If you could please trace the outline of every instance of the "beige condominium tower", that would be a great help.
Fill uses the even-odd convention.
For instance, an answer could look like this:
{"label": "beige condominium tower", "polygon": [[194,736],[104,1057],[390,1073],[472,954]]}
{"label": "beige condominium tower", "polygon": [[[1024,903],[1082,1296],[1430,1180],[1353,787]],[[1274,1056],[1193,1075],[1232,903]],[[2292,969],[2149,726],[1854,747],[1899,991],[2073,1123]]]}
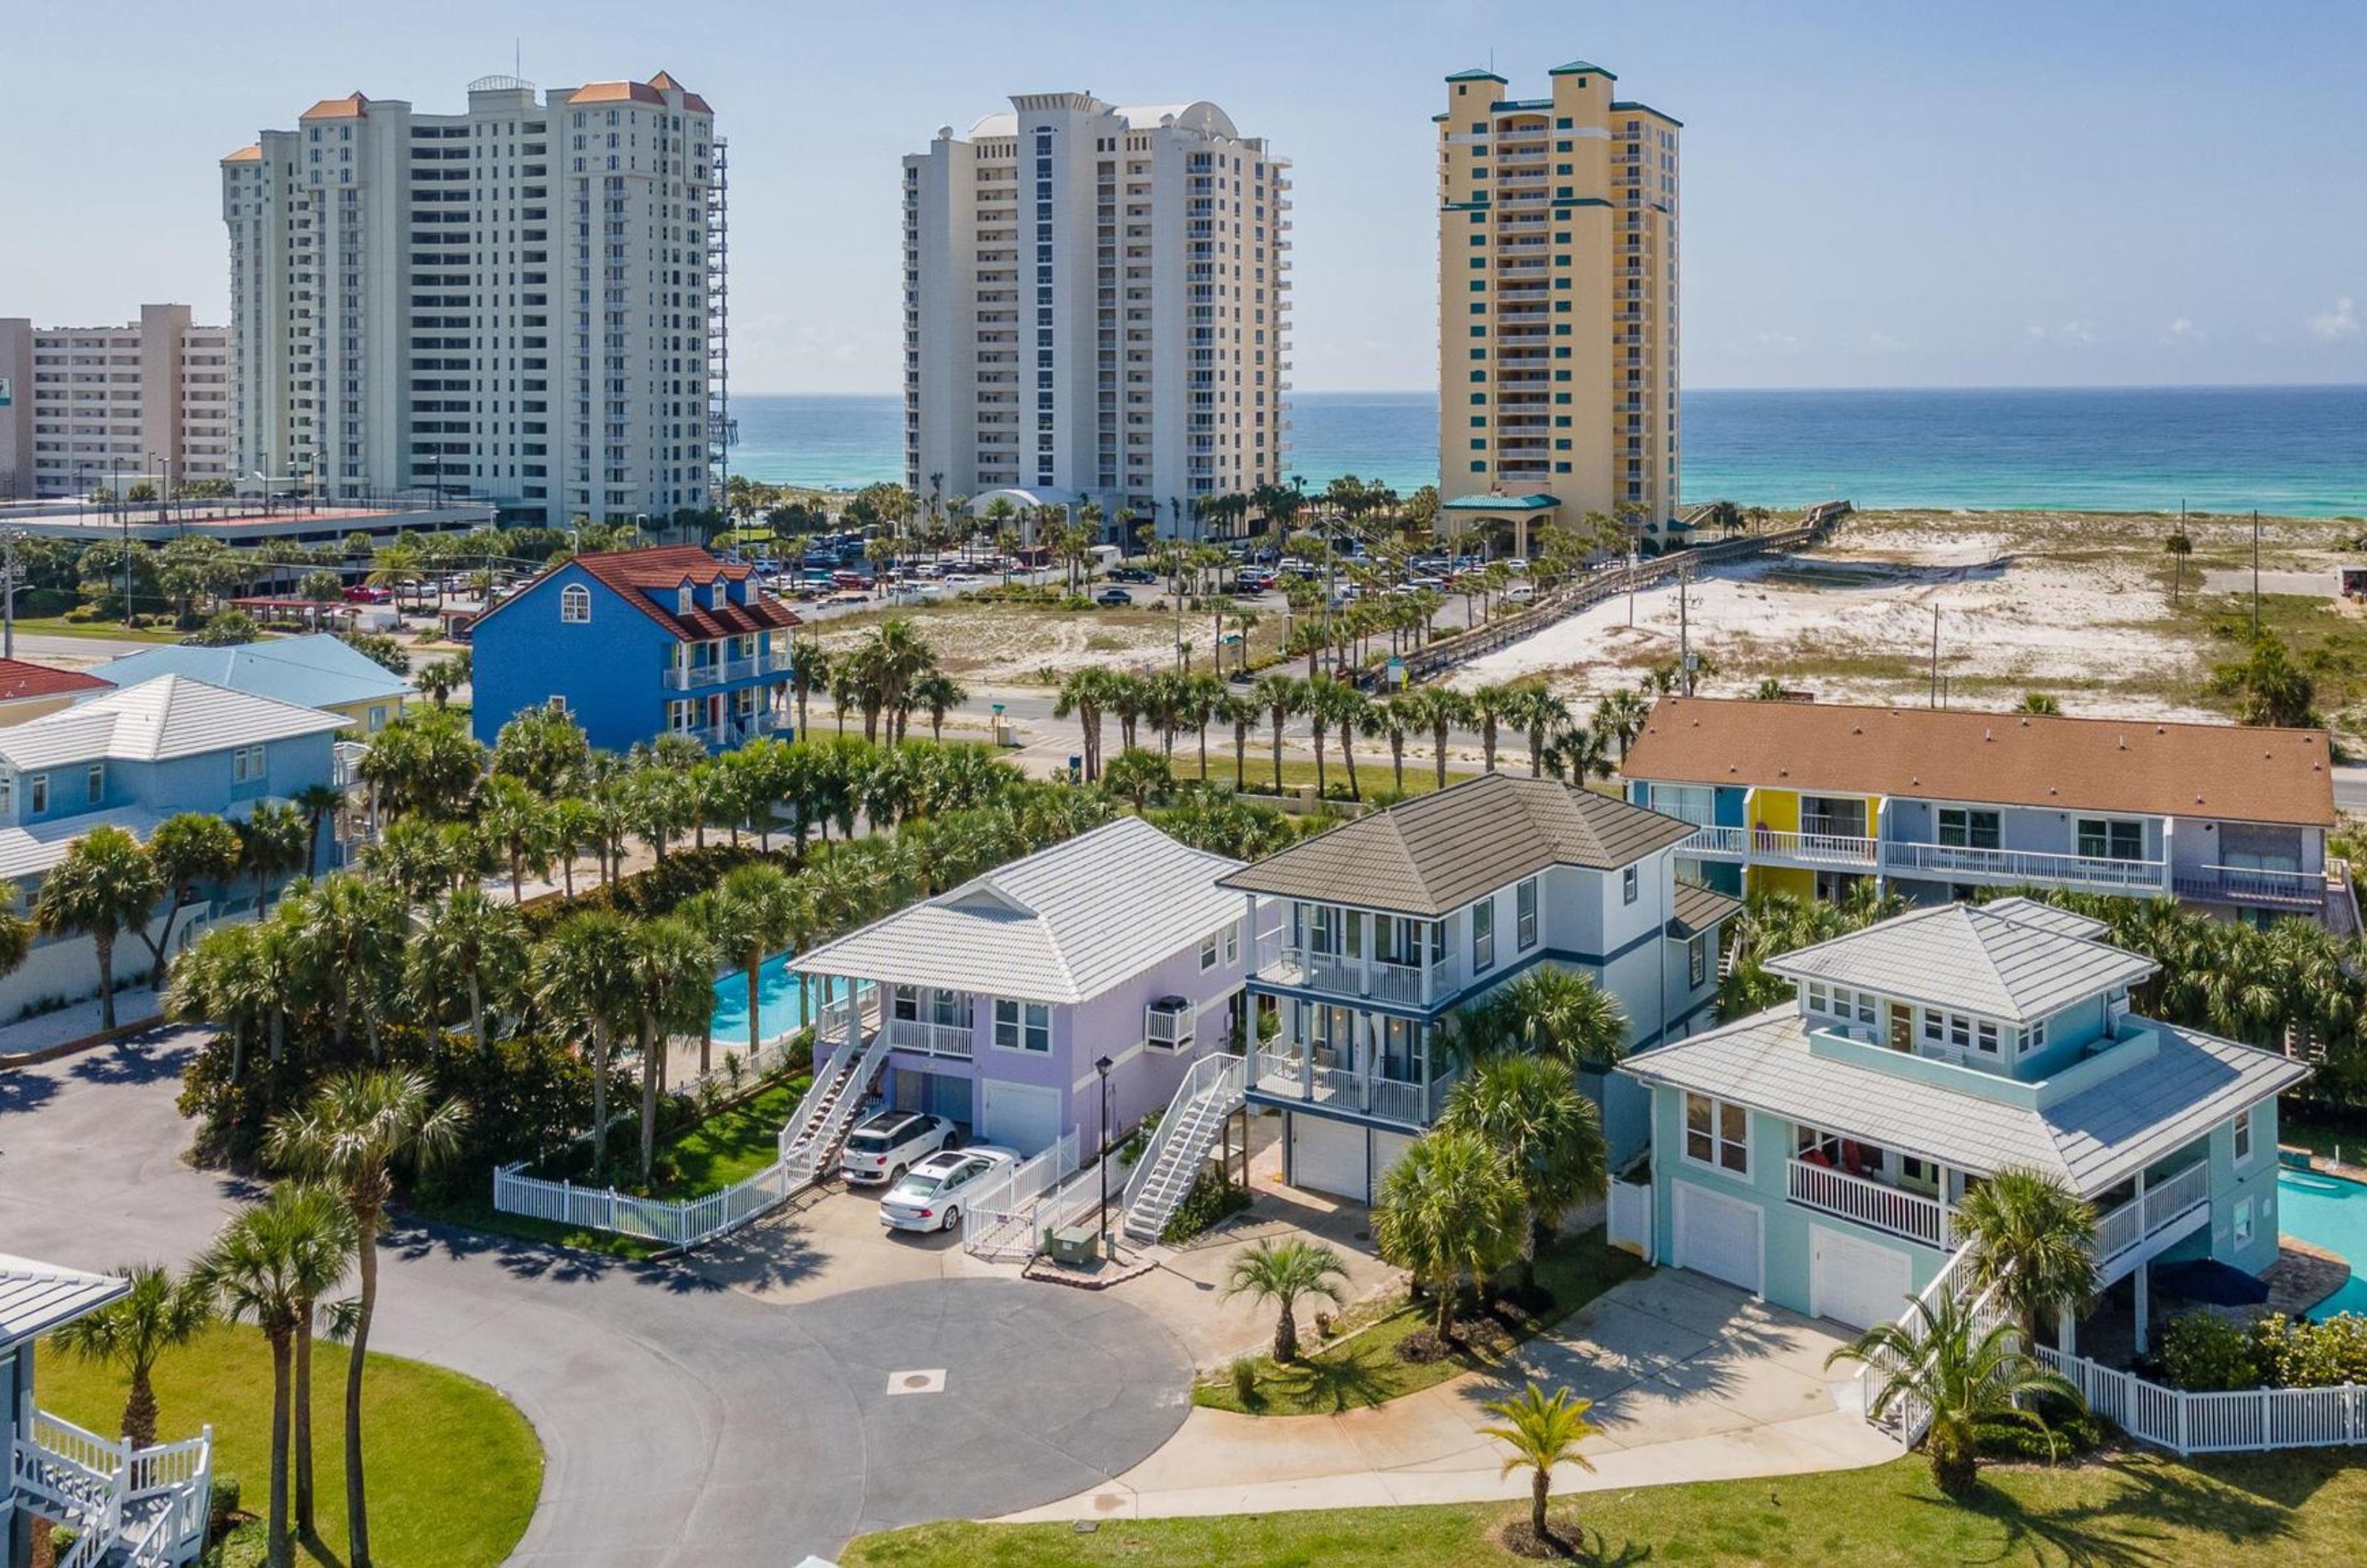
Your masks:
{"label": "beige condominium tower", "polygon": [[1648,541],[1667,542],[1678,519],[1678,121],[1645,105],[1619,98],[1612,72],[1578,61],[1553,69],[1547,97],[1511,99],[1504,76],[1478,69],[1449,75],[1439,127],[1440,485],[1444,527],[1457,535],[1482,528],[1525,550],[1542,522],[1577,527],[1589,513],[1626,520]]}

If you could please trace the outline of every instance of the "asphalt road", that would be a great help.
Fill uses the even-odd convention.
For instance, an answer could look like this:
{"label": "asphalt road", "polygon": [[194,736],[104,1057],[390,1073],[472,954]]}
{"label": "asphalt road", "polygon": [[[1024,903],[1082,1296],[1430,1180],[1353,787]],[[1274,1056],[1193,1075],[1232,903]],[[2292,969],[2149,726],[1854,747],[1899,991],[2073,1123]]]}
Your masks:
{"label": "asphalt road", "polygon": [[2367,812],[2367,766],[2347,765],[2331,769],[2333,791],[2337,807],[2340,810]]}
{"label": "asphalt road", "polygon": [[[1129,1468],[1172,1437],[1185,1415],[1190,1366],[1178,1340],[1150,1315],[1111,1296],[995,1279],[925,1280],[789,1304],[772,1303],[688,1268],[626,1265],[436,1227],[410,1226],[386,1240],[375,1348],[449,1366],[499,1387],[535,1425],[547,1454],[541,1501],[512,1562],[532,1568],[793,1563],[808,1553],[834,1554],[854,1533],[933,1518],[997,1515],[1070,1496]],[[252,1190],[237,1179],[193,1169],[179,1157],[188,1135],[173,1105],[191,1036],[164,1032],[0,1078],[0,1247],[85,1269],[190,1256]],[[814,1263],[759,1236],[734,1263],[744,1275],[751,1252],[783,1279]],[[891,1392],[910,1373],[943,1374],[942,1392]]]}

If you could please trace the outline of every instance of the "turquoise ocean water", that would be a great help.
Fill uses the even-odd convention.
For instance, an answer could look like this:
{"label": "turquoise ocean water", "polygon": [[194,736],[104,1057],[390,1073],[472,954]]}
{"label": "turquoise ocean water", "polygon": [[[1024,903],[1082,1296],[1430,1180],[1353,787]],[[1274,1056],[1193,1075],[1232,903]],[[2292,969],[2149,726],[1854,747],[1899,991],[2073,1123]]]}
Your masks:
{"label": "turquoise ocean water", "polygon": [[[1788,505],[1841,497],[1862,505],[1984,509],[2246,510],[2296,515],[2367,514],[2367,387],[2050,389],[1696,391],[1684,395],[1682,489],[1688,502],[1727,497],[1746,504]],[[733,400],[742,434],[732,468],[764,480],[844,488],[900,478],[901,406],[895,397],[748,397]],[[1437,479],[1436,400],[1428,393],[1294,393],[1292,468],[1313,490],[1347,472],[1407,491]]]}

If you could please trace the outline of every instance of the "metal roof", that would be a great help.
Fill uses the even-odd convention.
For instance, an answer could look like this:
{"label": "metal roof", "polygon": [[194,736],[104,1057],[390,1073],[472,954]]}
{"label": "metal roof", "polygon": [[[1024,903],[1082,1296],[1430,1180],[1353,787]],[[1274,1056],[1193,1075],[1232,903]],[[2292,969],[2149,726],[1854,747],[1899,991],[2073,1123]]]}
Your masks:
{"label": "metal roof", "polygon": [[2020,908],[1953,904],[1915,910],[1834,939],[1778,956],[1765,967],[1791,980],[1818,978],[1907,1000],[1957,1007],[1987,1017],[2022,1023],[2048,1016],[2069,1004],[2144,980],[2159,967],[2152,959],[2088,937],[2049,928],[2055,922],[2030,917],[2027,900]]}
{"label": "metal roof", "polygon": [[1441,503],[1441,510],[1489,512],[1527,512],[1547,510],[1559,505],[1558,498],[1547,493],[1533,493],[1517,496],[1475,493],[1456,497]]}
{"label": "metal roof", "polygon": [[129,686],[165,674],[179,674],[217,686],[312,708],[407,697],[415,694],[415,688],[337,637],[321,634],[220,648],[166,646],[122,656],[96,667],[92,673],[119,686]]}
{"label": "metal roof", "polygon": [[1241,917],[1241,898],[1218,887],[1218,878],[1240,863],[1184,846],[1141,818],[1127,817],[1004,866],[795,958],[799,971],[1055,1003],[1077,1003],[1098,994]]}
{"label": "metal roof", "polygon": [[147,761],[162,761],[342,728],[346,721],[338,715],[208,683],[179,674],[164,674],[131,686],[124,686],[74,707],[0,730],[0,762],[22,772],[99,760]]}
{"label": "metal roof", "polygon": [[6,1254],[0,1254],[0,1348],[9,1348],[74,1320],[128,1292],[130,1281],[119,1277],[89,1273]]}
{"label": "metal roof", "polygon": [[1557,780],[1494,773],[1349,822],[1276,853],[1224,879],[1224,886],[1235,889],[1437,918],[1502,886],[1556,864],[1606,870],[1625,866],[1691,834],[1692,825]]}
{"label": "metal roof", "polygon": [[2157,1037],[2153,1054],[2049,1106],[2020,1106],[1968,1090],[1957,1093],[1918,1077],[1811,1053],[1807,1021],[1787,1006],[1637,1054],[1619,1068],[1643,1082],[1694,1090],[1883,1147],[1916,1153],[1983,1175],[2010,1166],[2033,1167],[2062,1179],[2086,1197],[2109,1190],[2249,1106],[2267,1100],[2308,1076],[2305,1065],[2266,1051],[2152,1021],[2137,1021]]}

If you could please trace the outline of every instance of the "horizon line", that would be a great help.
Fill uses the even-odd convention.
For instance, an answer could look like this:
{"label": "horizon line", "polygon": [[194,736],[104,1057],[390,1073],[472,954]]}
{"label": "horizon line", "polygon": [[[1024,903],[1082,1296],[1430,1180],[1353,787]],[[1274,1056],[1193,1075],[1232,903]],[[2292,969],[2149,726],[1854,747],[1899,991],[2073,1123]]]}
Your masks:
{"label": "horizon line", "polygon": [[[1724,385],[1696,385],[1684,390],[1706,392],[2006,392],[2176,391],[2367,389],[2367,381],[2312,381],[2025,383]],[[1401,397],[1437,397],[1435,388],[1286,388],[1285,395]],[[751,390],[737,395],[751,398],[856,398],[900,400],[902,393],[893,389],[878,391]]]}

